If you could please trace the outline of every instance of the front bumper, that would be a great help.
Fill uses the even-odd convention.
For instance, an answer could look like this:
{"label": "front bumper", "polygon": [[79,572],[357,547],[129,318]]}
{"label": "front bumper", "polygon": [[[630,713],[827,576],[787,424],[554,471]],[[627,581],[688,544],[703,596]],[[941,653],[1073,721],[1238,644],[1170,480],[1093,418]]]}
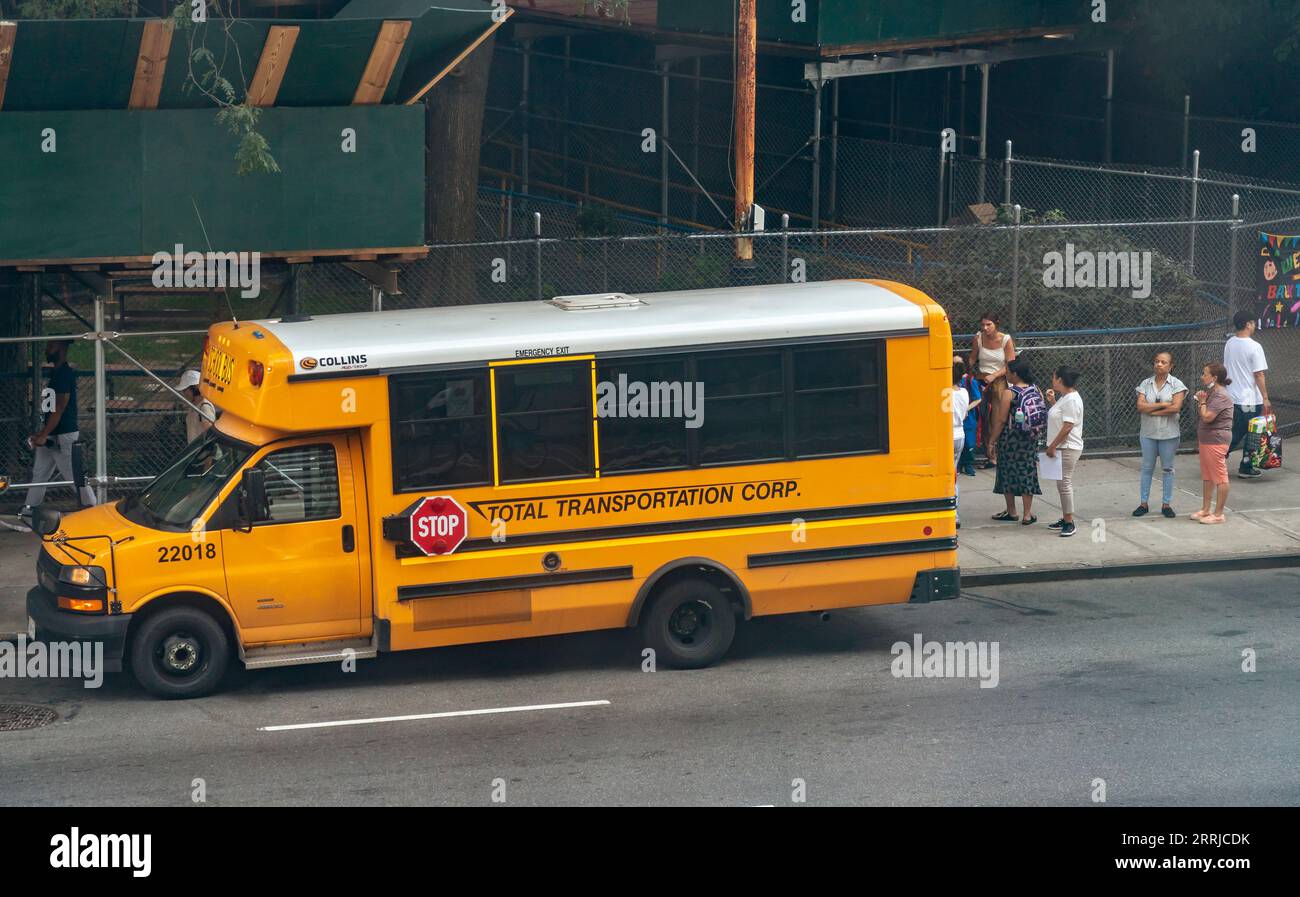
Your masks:
{"label": "front bumper", "polygon": [[82,614],[59,610],[55,594],[42,587],[38,586],[29,590],[26,601],[27,614],[35,627],[35,640],[43,642],[98,642],[103,644],[104,668],[105,672],[118,672],[122,671],[127,632],[133,615],[127,614],[108,615]]}
{"label": "front bumper", "polygon": [[908,603],[923,603],[939,600],[953,599],[960,596],[960,568],[940,568],[918,571]]}

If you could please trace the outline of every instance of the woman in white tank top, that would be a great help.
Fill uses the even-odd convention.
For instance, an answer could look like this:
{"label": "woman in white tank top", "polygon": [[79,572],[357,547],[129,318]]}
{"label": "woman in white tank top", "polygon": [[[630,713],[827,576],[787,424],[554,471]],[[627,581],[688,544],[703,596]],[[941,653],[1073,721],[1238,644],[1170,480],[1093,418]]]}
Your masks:
{"label": "woman in white tank top", "polygon": [[988,458],[984,465],[986,469],[996,465],[996,446],[988,444],[993,421],[990,416],[1000,407],[998,399],[1006,386],[1006,366],[1017,358],[1014,341],[1010,335],[999,331],[999,319],[993,313],[985,313],[980,316],[979,330],[974,339],[969,360],[976,377],[984,386],[985,398],[979,407],[980,431],[978,441],[983,444]]}

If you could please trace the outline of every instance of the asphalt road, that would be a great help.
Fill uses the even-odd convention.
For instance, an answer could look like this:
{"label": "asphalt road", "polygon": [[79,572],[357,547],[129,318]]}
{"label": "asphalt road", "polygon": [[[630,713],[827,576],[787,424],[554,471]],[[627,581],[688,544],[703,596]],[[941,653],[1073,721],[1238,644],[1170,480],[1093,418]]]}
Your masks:
{"label": "asphalt road", "polygon": [[[949,602],[839,612],[825,624],[807,614],[742,624],[729,660],[711,670],[643,672],[635,633],[610,632],[393,655],[360,663],[355,674],[324,666],[232,674],[223,693],[199,701],[163,703],[145,696],[128,676],[113,676],[97,691],[66,681],[0,679],[0,702],[45,703],[60,712],[59,722],[30,731],[0,732],[0,805],[190,804],[195,779],[204,779],[207,804],[391,804],[488,805],[504,791],[506,805],[594,804],[791,805],[793,780],[804,780],[807,805],[858,804],[893,805],[1090,804],[1101,777],[1109,805],[1300,805],[1300,570],[1269,571],[992,587]],[[895,678],[891,644],[924,640],[998,642],[999,685],[982,689],[976,679]],[[587,701],[609,704],[278,731],[261,727]],[[1256,672],[1242,672],[1243,649],[1255,651]]]}

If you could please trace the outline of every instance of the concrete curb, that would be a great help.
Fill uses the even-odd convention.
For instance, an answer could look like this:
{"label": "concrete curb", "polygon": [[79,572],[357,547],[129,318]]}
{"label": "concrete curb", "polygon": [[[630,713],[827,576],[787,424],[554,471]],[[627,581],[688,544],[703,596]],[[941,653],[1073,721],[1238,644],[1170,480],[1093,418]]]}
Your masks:
{"label": "concrete curb", "polygon": [[1213,558],[1187,558],[1147,562],[1137,562],[1091,567],[1066,566],[1013,569],[1006,568],[983,572],[962,572],[961,583],[963,588],[999,585],[1091,579],[1105,579],[1182,574],[1194,572],[1218,572],[1242,570],[1300,567],[1300,552],[1244,555]]}

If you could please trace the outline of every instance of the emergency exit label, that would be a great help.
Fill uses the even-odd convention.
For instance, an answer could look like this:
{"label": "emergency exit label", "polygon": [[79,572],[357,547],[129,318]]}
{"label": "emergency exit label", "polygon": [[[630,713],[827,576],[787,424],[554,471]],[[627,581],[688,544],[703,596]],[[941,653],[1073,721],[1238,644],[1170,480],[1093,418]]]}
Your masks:
{"label": "emergency exit label", "polygon": [[454,552],[467,537],[468,517],[466,510],[451,496],[432,496],[421,499],[413,509],[409,517],[410,525],[409,541],[426,556],[441,555]]}

